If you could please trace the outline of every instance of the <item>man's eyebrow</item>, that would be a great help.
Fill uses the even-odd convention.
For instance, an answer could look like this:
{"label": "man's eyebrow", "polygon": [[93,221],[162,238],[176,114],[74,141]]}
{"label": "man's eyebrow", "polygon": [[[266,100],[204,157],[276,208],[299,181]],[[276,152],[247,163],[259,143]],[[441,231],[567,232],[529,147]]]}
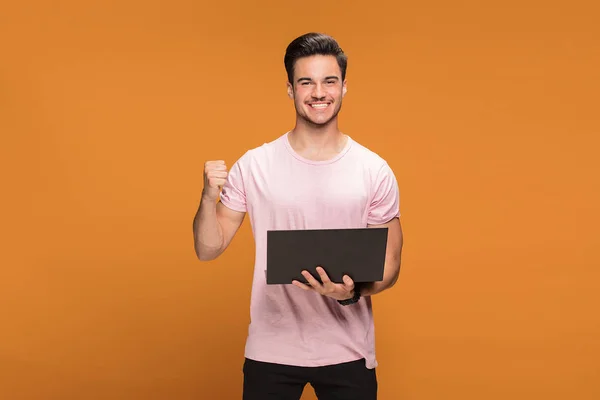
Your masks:
{"label": "man's eyebrow", "polygon": [[[297,82],[306,81],[312,81],[312,79],[308,77],[301,77],[297,79]],[[323,79],[327,80],[339,80],[339,77],[337,76],[328,76]]]}

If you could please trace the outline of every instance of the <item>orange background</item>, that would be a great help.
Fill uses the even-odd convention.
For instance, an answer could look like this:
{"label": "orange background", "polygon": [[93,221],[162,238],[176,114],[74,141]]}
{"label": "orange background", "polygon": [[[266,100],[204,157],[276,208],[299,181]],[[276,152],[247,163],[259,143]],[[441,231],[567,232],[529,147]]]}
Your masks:
{"label": "orange background", "polygon": [[[401,190],[405,247],[401,277],[395,289],[375,297],[380,399],[600,399],[600,272],[599,237],[600,31],[598,2],[497,1],[348,2],[305,3],[279,2],[123,1],[11,2],[0,7],[0,110],[3,238],[0,283],[0,399],[172,400],[241,398],[243,348],[247,330],[253,247],[248,219],[229,249],[219,260],[205,264],[195,260],[191,226],[201,190],[202,167],[205,160],[223,158],[231,165],[244,151],[277,137],[293,126],[293,105],[286,95],[283,56],[288,41],[310,30],[334,35],[349,55],[348,91],[341,115],[341,129],[387,159],[397,174]],[[302,399],[315,398],[309,386]]]}

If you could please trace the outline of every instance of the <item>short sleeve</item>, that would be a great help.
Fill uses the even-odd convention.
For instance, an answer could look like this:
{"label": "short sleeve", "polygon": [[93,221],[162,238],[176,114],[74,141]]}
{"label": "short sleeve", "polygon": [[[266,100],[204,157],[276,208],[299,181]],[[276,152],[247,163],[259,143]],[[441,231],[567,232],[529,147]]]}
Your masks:
{"label": "short sleeve", "polygon": [[386,162],[379,170],[373,183],[372,197],[369,207],[367,223],[371,225],[380,225],[388,222],[395,218],[400,216],[400,197],[398,184],[395,175]]}
{"label": "short sleeve", "polygon": [[220,200],[223,204],[234,211],[243,212],[247,212],[246,199],[246,192],[244,182],[244,173],[243,175],[245,161],[247,157],[244,156],[234,163],[234,164],[229,171],[226,182],[221,191]]}

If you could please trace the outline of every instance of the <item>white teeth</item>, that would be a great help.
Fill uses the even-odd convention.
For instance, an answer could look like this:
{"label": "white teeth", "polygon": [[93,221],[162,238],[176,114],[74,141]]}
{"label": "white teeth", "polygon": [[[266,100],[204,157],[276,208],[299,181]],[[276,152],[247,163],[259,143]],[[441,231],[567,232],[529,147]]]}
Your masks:
{"label": "white teeth", "polygon": [[314,108],[323,108],[327,107],[328,104],[312,104],[311,106]]}

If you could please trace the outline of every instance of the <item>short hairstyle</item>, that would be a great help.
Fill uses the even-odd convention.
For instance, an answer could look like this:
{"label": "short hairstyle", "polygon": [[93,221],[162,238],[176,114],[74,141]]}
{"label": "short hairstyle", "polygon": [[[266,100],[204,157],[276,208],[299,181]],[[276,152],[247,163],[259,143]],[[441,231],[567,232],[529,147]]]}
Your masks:
{"label": "short hairstyle", "polygon": [[328,55],[335,56],[341,71],[342,77],[342,81],[345,80],[347,65],[347,57],[342,50],[334,38],[325,34],[312,32],[303,35],[295,39],[288,45],[284,58],[284,63],[289,82],[293,85],[294,69],[296,61],[301,58],[316,55]]}

